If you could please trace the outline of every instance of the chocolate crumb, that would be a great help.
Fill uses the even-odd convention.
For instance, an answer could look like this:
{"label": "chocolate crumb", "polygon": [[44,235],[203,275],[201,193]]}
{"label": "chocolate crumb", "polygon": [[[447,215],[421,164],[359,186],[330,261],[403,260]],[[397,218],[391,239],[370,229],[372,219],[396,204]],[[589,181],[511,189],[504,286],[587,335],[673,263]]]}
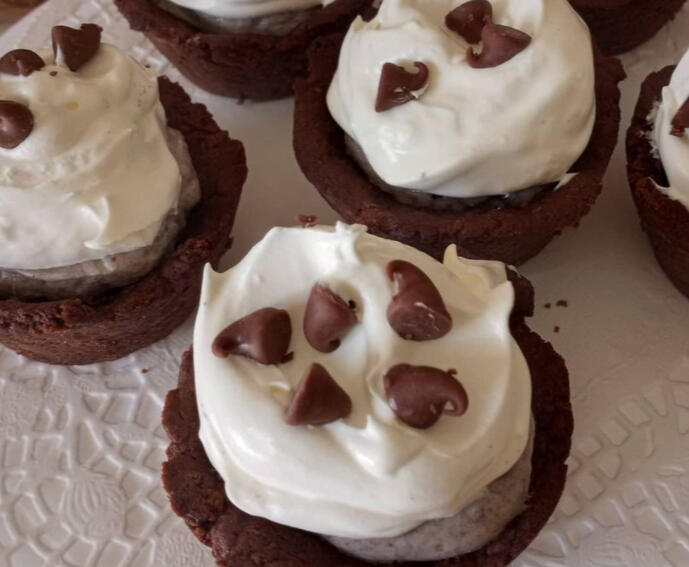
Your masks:
{"label": "chocolate crumb", "polygon": [[550,309],[552,308],[552,304],[549,302],[547,303],[545,303],[544,306],[546,309]]}
{"label": "chocolate crumb", "polygon": [[52,71],[48,74],[52,77],[54,77],[58,75],[58,72],[56,71]]}
{"label": "chocolate crumb", "polygon": [[555,326],[553,330],[554,330],[555,333],[559,333],[561,329],[560,326]]}
{"label": "chocolate crumb", "polygon": [[299,224],[304,228],[310,228],[314,226],[318,223],[318,217],[314,215],[297,214],[296,219]]}
{"label": "chocolate crumb", "polygon": [[556,302],[556,306],[561,307],[567,308],[568,306],[569,305],[567,300],[561,299]]}

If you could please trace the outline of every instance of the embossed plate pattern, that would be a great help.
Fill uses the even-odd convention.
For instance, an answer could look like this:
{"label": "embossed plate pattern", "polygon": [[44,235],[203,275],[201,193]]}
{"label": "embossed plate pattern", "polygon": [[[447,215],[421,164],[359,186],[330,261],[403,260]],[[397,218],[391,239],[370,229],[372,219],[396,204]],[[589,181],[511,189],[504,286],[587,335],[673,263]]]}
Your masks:
{"label": "embossed plate pattern", "polygon": [[[514,564],[518,567],[681,567],[689,565],[689,304],[677,293],[656,266],[633,209],[625,177],[623,147],[618,146],[602,199],[577,231],[569,231],[522,270],[536,285],[538,304],[534,327],[566,357],[570,371],[577,424],[568,485],[556,514],[530,549]],[[12,567],[69,566],[212,567],[212,557],[171,512],[158,478],[167,442],[159,417],[165,393],[175,384],[180,354],[190,342],[191,321],[165,340],[117,362],[83,367],[60,368],[32,362],[0,347],[0,565]],[[243,105],[206,94],[181,81],[195,99],[207,104],[220,124],[246,144],[250,172],[234,232],[235,244],[224,263],[231,266],[274,224],[292,224],[296,213],[315,213],[328,223],[336,218],[299,172],[291,151],[291,101]],[[0,37],[0,53],[20,45],[37,49],[47,45],[51,26],[58,22],[70,24],[91,20],[105,27],[105,37],[177,81],[180,76],[142,36],[130,31],[110,0],[52,0]],[[623,125],[625,129],[642,79],[652,70],[677,61],[689,44],[689,4],[675,21],[650,42],[623,58],[629,77],[623,86]],[[564,298],[569,307],[555,305]]]}

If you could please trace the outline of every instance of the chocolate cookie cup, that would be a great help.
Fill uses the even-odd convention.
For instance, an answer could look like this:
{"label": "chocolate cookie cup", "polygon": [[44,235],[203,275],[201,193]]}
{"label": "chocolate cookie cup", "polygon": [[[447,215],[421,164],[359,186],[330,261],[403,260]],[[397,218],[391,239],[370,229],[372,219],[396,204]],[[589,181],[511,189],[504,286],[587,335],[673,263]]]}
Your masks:
{"label": "chocolate cookie cup", "polygon": [[664,167],[651,142],[653,123],[649,119],[656,105],[660,102],[662,89],[669,84],[675,67],[670,66],[652,74],[642,83],[640,95],[627,136],[627,169],[630,186],[643,228],[648,236],[658,262],[669,278],[682,293],[689,298],[689,215],[689,211],[678,201],[671,198],[658,189],[658,186],[668,187],[668,181]]}
{"label": "chocolate cookie cup", "polygon": [[[168,459],[163,465],[163,484],[169,495],[173,509],[204,544],[210,547],[219,566],[228,567],[283,565],[287,567],[361,567],[374,564],[344,554],[318,535],[274,523],[268,520],[246,514],[231,504],[226,496],[222,480],[208,460],[198,436],[199,424],[193,365],[193,354],[191,349],[183,355],[178,387],[168,393],[163,412],[163,424],[171,440],[167,453]],[[564,486],[573,425],[569,394],[568,374],[563,360],[552,347],[529,329],[524,320],[533,313],[533,289],[527,280],[511,272],[509,276],[515,288],[516,298],[511,321],[512,333],[525,356],[532,376],[532,413],[536,422],[529,498],[525,509],[504,530],[497,539],[475,552],[445,560],[424,562],[427,566],[482,567],[505,567],[526,548],[545,524],[556,506]],[[395,565],[412,565],[420,563],[404,562]],[[393,565],[389,563],[374,563],[378,565]]]}
{"label": "chocolate cookie cup", "polygon": [[241,99],[247,98],[258,101],[271,100],[291,96],[293,82],[306,68],[306,50],[315,39],[323,35],[345,30],[354,18],[370,6],[370,0],[337,0],[315,11],[309,19],[285,35],[270,35],[242,32],[213,33],[204,31],[161,8],[152,0],[115,0],[116,5],[134,30],[143,32],[156,46],[189,80],[210,93]]}
{"label": "chocolate cookie cup", "polygon": [[365,224],[373,234],[404,242],[439,258],[448,245],[454,244],[474,257],[499,260],[512,265],[519,265],[538,253],[563,229],[577,224],[593,205],[602,188],[602,180],[617,140],[620,116],[618,83],[625,77],[620,61],[595,53],[596,118],[592,136],[584,152],[571,169],[579,174],[556,190],[543,191],[532,200],[515,208],[499,209],[481,206],[463,211],[436,210],[403,204],[378,187],[357,164],[346,147],[345,134],[332,117],[326,103],[326,95],[336,69],[342,40],[341,36],[332,36],[316,41],[309,52],[309,71],[308,76],[295,82],[295,98],[294,147],[298,162],[304,174],[331,206],[348,222]]}
{"label": "chocolate cookie cup", "polygon": [[635,48],[650,39],[666,24],[673,19],[684,4],[686,0],[569,0],[587,23],[601,51],[608,55],[617,55]]}
{"label": "chocolate cookie cup", "polygon": [[32,359],[54,364],[77,365],[117,359],[167,336],[189,316],[197,304],[203,266],[217,261],[229,247],[231,230],[247,170],[243,146],[219,128],[205,106],[193,103],[180,86],[161,76],[159,83],[161,101],[165,109],[169,126],[181,132],[187,144],[201,187],[202,199],[189,215],[187,225],[176,241],[174,249],[147,275],[135,283],[112,291],[94,300],[74,298],[64,300],[27,302],[10,299],[0,300],[0,343]]}

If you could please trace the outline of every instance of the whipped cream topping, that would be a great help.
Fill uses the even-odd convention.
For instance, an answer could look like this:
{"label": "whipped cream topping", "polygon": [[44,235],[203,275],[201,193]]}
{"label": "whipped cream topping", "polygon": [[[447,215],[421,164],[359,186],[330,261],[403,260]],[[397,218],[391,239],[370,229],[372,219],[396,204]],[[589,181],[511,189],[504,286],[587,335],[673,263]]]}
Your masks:
{"label": "whipped cream topping", "polygon": [[102,44],[95,56],[75,73],[56,63],[51,52],[39,52],[47,66],[25,77],[0,73],[0,98],[21,102],[29,107],[34,117],[34,131],[14,149],[0,149],[0,267],[7,269],[45,269],[72,265],[147,246],[153,243],[165,217],[176,206],[181,188],[180,167],[167,146],[166,116],[159,99],[157,79],[154,74],[114,47]]}
{"label": "whipped cream topping", "polygon": [[[385,0],[375,18],[367,23],[360,18],[354,21],[343,43],[338,67],[327,96],[329,110],[342,129],[361,147],[375,173],[388,185],[451,197],[466,198],[506,193],[561,180],[589,143],[595,119],[594,64],[589,30],[566,0],[492,0],[494,23],[513,27],[533,37],[531,42],[524,50],[505,63],[488,69],[471,68],[467,60],[468,41],[445,26],[445,16],[465,0]],[[376,112],[375,105],[383,64],[390,62],[412,70],[412,62],[423,61],[430,69],[429,83],[418,99],[385,112]]]}
{"label": "whipped cream topping", "polygon": [[670,84],[662,90],[662,101],[657,110],[653,135],[653,140],[658,151],[670,184],[666,194],[671,198],[679,201],[689,210],[689,133],[685,132],[682,137],[671,135],[672,121],[681,107],[689,97],[689,50],[684,56],[674,72]]}
{"label": "whipped cream topping", "polygon": [[[410,247],[367,234],[364,227],[339,224],[334,228],[275,228],[234,268],[220,275],[207,266],[194,334],[194,358],[201,441],[211,462],[224,480],[228,498],[243,511],[286,525],[326,535],[354,538],[394,537],[403,534],[428,520],[451,517],[478,498],[489,484],[512,468],[527,447],[531,414],[531,379],[524,357],[510,332],[509,321],[515,294],[502,263],[459,259],[454,246],[449,247],[443,264]],[[461,417],[444,416],[428,430],[413,429],[398,420],[385,399],[383,376],[392,367],[401,363],[455,370],[469,397],[468,411]],[[441,339],[423,342],[404,341],[390,326],[385,313],[395,291],[385,272],[391,260],[407,260],[425,272],[438,289],[454,322],[451,331]],[[211,343],[227,325],[265,306],[287,310],[292,321],[291,361],[268,367],[238,356],[219,358],[212,353]],[[353,401],[350,416],[320,427],[286,425],[285,413],[297,385],[313,362],[323,365]],[[324,283],[346,301],[354,300],[359,323],[347,333],[338,349],[328,355],[317,351],[305,339],[302,322],[308,297],[314,283]]]}
{"label": "whipped cream topping", "polygon": [[230,19],[251,18],[264,16],[286,12],[305,10],[330,3],[335,0],[169,0],[178,5],[210,16]]}

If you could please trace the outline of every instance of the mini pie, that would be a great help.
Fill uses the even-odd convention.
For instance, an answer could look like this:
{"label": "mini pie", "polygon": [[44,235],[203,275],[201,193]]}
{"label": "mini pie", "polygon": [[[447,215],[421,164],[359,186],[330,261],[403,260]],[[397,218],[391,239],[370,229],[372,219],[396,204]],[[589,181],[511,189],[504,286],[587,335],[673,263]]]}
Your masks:
{"label": "mini pie", "polygon": [[599,48],[607,55],[616,55],[630,50],[644,43],[657,33],[665,24],[672,20],[684,4],[686,0],[569,0],[588,24]]}
{"label": "mini pie", "polygon": [[195,307],[204,263],[217,261],[229,246],[229,236],[246,172],[243,147],[218,128],[204,106],[192,104],[183,90],[163,77],[159,79],[117,48],[100,42],[100,27],[84,23],[79,30],[58,25],[53,30],[53,52],[11,51],[0,58],[0,115],[0,161],[3,165],[0,186],[0,342],[31,358],[57,364],[82,364],[115,359],[165,337],[188,316]]}
{"label": "mini pie", "polygon": [[309,75],[295,84],[294,148],[302,171],[335,210],[348,222],[366,224],[372,233],[408,243],[439,258],[451,243],[475,257],[497,259],[516,266],[538,253],[556,234],[580,221],[596,200],[617,136],[620,115],[618,82],[625,76],[618,60],[602,57],[592,46],[587,28],[565,0],[518,2],[514,0],[472,0],[468,2],[386,0],[373,21],[355,20],[345,38],[330,37],[316,42],[310,52]]}
{"label": "mini pie", "polygon": [[[274,229],[235,267],[222,275],[206,270],[192,348],[183,357],[178,388],[167,395],[162,421],[171,439],[162,479],[175,510],[224,567],[284,565],[288,567],[390,565],[394,562],[425,561],[424,565],[507,566],[539,532],[554,509],[564,486],[572,427],[567,369],[561,357],[526,326],[524,319],[533,313],[533,290],[528,282],[500,263],[462,259],[451,246],[443,264],[410,247],[367,234],[364,227],[339,224],[334,227]],[[289,254],[290,263],[275,262]]]}
{"label": "mini pie", "polygon": [[115,0],[116,4],[133,29],[143,32],[170,61],[191,81],[211,93],[240,99],[269,100],[291,96],[294,79],[306,68],[306,50],[315,39],[323,35],[345,30],[354,17],[370,8],[371,0],[278,0],[271,2],[261,1],[211,0],[198,9],[195,0]]}
{"label": "mini pie", "polygon": [[689,171],[687,167],[689,160],[689,51],[677,67],[671,66],[650,75],[642,85],[640,95],[627,136],[628,177],[643,228],[647,234],[659,263],[670,279],[682,293],[689,296]]}

